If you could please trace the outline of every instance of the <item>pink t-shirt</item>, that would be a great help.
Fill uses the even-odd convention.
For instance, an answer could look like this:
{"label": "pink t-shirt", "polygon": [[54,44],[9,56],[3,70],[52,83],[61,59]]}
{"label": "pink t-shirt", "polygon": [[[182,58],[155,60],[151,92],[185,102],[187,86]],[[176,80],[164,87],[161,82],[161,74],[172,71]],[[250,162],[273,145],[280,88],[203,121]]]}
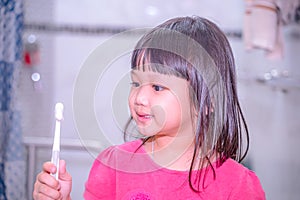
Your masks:
{"label": "pink t-shirt", "polygon": [[221,200],[265,200],[265,194],[261,186],[260,182],[255,173],[251,171],[242,165],[231,159],[227,159],[221,166],[215,169],[216,177],[214,178],[212,170],[207,171],[204,183],[202,178],[200,181],[200,193],[195,192],[190,188],[188,178],[188,171],[179,171],[162,168],[155,163],[146,152],[143,147],[138,148],[141,144],[140,139],[120,145],[110,147],[99,154],[98,158],[95,160],[86,183],[86,189],[83,196],[87,200],[97,200],[101,199],[109,200],[113,199],[128,200],[164,200],[168,199],[177,200],[194,200],[199,199],[212,200],[216,199]]}

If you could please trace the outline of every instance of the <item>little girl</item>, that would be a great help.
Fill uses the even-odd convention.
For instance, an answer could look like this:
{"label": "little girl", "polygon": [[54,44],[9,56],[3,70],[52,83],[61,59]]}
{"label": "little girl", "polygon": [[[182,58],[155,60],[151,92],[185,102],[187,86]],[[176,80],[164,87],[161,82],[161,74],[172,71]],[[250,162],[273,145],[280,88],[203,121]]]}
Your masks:
{"label": "little girl", "polygon": [[[125,135],[132,134],[136,130],[144,137],[119,145],[110,147],[99,154],[91,169],[90,174],[85,186],[84,198],[89,200],[100,199],[149,200],[178,199],[222,199],[265,200],[265,195],[259,180],[255,174],[239,163],[247,154],[249,142],[248,130],[238,100],[236,85],[236,76],[234,60],[230,46],[225,36],[217,26],[208,20],[200,17],[192,16],[171,19],[156,27],[142,37],[137,44],[132,56],[131,67],[131,89],[129,97],[129,105],[131,116],[125,130]],[[43,170],[37,177],[33,193],[34,199],[70,199],[70,194],[72,182],[71,177],[66,171],[65,161],[61,161],[59,182],[49,175],[57,170],[50,162],[44,163]]]}

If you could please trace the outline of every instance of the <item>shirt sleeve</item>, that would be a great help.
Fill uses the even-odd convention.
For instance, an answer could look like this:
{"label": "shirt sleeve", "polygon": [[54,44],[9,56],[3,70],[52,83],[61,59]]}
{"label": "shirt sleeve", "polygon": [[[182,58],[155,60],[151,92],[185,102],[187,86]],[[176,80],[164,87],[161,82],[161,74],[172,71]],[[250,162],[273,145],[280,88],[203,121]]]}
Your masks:
{"label": "shirt sleeve", "polygon": [[104,161],[102,160],[113,159],[112,151],[112,147],[105,150],[101,153],[99,155],[95,160],[90,171],[88,179],[85,185],[84,199],[87,200],[104,200],[115,199],[115,181],[116,173],[115,169],[110,166],[106,165]]}
{"label": "shirt sleeve", "polygon": [[259,179],[253,171],[247,170],[249,171],[246,171],[239,183],[233,190],[231,194],[229,199],[232,200],[241,200],[239,199],[248,200],[266,200],[265,192],[264,191],[259,180]]}

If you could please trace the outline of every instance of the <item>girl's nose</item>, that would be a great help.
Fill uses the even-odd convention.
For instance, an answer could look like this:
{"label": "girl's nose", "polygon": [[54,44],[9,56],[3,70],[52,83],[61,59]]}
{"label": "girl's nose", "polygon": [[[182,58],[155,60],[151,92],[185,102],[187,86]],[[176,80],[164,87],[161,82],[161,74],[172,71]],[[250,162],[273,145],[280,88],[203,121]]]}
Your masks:
{"label": "girl's nose", "polygon": [[137,90],[135,98],[135,104],[138,105],[146,106],[149,105],[150,92],[148,86],[146,85],[144,86],[140,86]]}

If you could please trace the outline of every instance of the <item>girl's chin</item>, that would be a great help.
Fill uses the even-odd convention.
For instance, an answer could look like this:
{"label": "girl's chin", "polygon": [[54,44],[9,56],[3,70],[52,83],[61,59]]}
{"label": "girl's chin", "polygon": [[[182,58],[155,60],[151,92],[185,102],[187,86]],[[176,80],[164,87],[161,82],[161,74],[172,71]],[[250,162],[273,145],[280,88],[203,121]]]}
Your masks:
{"label": "girl's chin", "polygon": [[142,127],[143,128],[139,127],[138,126],[139,133],[145,137],[150,137],[158,134],[160,129],[156,128],[157,129],[153,128],[147,127],[148,128]]}
{"label": "girl's chin", "polygon": [[148,120],[150,119],[144,120],[134,119],[136,125],[138,129],[139,133],[145,137],[149,137],[158,134],[162,129],[162,127],[155,123],[156,122],[152,119]]}

